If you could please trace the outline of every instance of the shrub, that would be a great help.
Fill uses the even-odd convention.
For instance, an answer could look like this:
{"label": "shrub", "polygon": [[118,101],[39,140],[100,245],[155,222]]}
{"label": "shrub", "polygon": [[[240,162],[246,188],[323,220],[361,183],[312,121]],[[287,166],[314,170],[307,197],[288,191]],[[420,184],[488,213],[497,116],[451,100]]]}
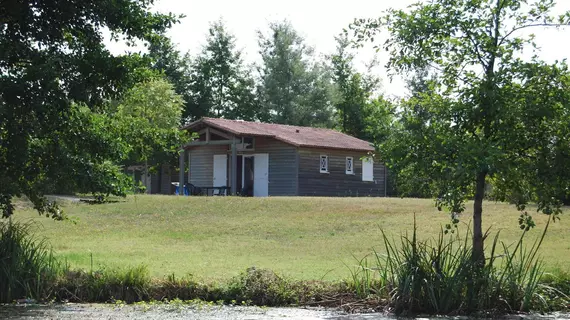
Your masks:
{"label": "shrub", "polygon": [[275,306],[292,304],[298,302],[297,295],[291,283],[270,270],[262,269],[257,269],[254,267],[248,269],[228,285],[227,297],[233,297],[233,300],[250,303],[261,306]]}

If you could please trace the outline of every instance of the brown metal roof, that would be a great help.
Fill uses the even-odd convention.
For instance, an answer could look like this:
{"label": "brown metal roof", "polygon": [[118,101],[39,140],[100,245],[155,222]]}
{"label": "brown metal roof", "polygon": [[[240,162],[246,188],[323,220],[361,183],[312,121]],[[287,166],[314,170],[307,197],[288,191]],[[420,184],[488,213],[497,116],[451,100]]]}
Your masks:
{"label": "brown metal roof", "polygon": [[222,119],[205,117],[189,124],[182,128],[184,130],[191,130],[204,125],[226,131],[239,136],[258,136],[271,137],[284,142],[295,146],[351,150],[366,151],[375,151],[369,142],[329,129],[306,127],[277,124]]}

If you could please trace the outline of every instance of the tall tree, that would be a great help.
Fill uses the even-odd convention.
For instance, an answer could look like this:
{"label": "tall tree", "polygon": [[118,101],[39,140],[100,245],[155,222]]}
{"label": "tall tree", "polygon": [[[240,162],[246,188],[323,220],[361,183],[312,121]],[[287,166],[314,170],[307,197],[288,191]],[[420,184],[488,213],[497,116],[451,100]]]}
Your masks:
{"label": "tall tree", "polygon": [[245,65],[241,57],[241,52],[237,49],[235,36],[227,31],[222,21],[217,21],[211,24],[206,44],[201,53],[194,61],[192,67],[192,77],[191,90],[193,94],[191,108],[201,110],[203,114],[230,119],[256,120],[257,116],[258,105],[255,93],[255,88],[251,73]]}
{"label": "tall tree", "polygon": [[570,109],[570,75],[564,63],[550,65],[540,61],[536,55],[524,60],[523,50],[534,48],[533,36],[526,37],[517,31],[538,26],[558,26],[568,24],[570,12],[555,18],[551,13],[555,3],[551,0],[524,1],[520,0],[431,0],[411,6],[408,10],[390,10],[379,20],[357,21],[353,27],[359,40],[374,36],[386,27],[390,34],[385,46],[391,57],[387,66],[392,73],[400,73],[428,69],[435,74],[431,91],[413,97],[401,106],[403,127],[389,144],[384,146],[392,165],[399,167],[400,171],[425,177],[430,182],[438,206],[448,207],[454,216],[464,211],[466,200],[473,199],[473,260],[478,267],[484,264],[484,236],[482,228],[482,214],[486,183],[492,183],[496,199],[513,202],[523,212],[520,220],[521,228],[527,229],[534,225],[524,206],[531,201],[538,203],[538,211],[555,216],[561,212],[559,199],[570,190]]}
{"label": "tall tree", "polygon": [[164,79],[157,79],[137,84],[126,93],[113,116],[119,119],[127,127],[124,131],[125,140],[132,148],[127,158],[130,163],[138,163],[150,161],[159,162],[163,159],[168,159],[180,144],[177,138],[183,106],[183,98],[175,92],[174,86]]}
{"label": "tall tree", "polygon": [[263,63],[260,69],[261,84],[259,89],[264,110],[271,117],[271,121],[284,124],[332,127],[334,123],[332,107],[333,103],[333,93],[331,81],[331,70],[324,63],[314,60],[313,49],[304,44],[304,40],[293,28],[289,22],[270,23],[270,34],[265,36],[262,32],[258,33]]}
{"label": "tall tree", "polygon": [[175,92],[182,97],[184,101],[184,106],[182,116],[182,121],[194,120],[208,114],[208,110],[203,110],[193,107],[189,101],[192,101],[191,82],[190,70],[191,66],[191,59],[189,53],[182,54],[171,41],[167,36],[159,36],[151,42],[148,49],[149,51],[148,55],[152,60],[152,68],[163,73],[166,78],[174,87]]}
{"label": "tall tree", "polygon": [[379,79],[372,76],[364,76],[360,73],[356,72],[353,61],[355,56],[350,50],[351,42],[346,34],[336,37],[337,45],[337,51],[330,57],[334,71],[334,75],[333,79],[338,93],[338,97],[335,106],[341,128],[343,132],[359,138],[366,139],[370,139],[367,129],[369,126],[367,122],[370,118],[373,107],[370,105],[372,96],[379,83]]}
{"label": "tall tree", "polygon": [[[102,146],[96,143],[82,143],[86,137],[92,136],[89,128],[78,126],[82,119],[91,124],[91,117],[83,115],[72,102],[81,103],[90,108],[106,99],[116,96],[132,84],[133,69],[138,65],[139,60],[132,56],[114,56],[104,47],[102,28],[107,27],[115,38],[123,37],[128,41],[139,39],[144,41],[164,32],[177,18],[173,16],[149,12],[154,1],[132,0],[106,0],[100,1],[78,0],[48,0],[44,1],[3,1],[0,6],[0,109],[0,209],[5,217],[14,213],[13,197],[27,196],[39,212],[59,218],[62,213],[42,196],[43,186],[47,182],[56,183],[70,176],[79,179],[83,177],[73,172],[82,172],[93,176],[99,174],[106,176],[105,159],[97,148]],[[109,190],[115,181],[106,180],[100,184],[91,184],[91,191],[105,187]]]}
{"label": "tall tree", "polygon": [[148,188],[150,173],[149,168],[157,164],[166,163],[175,159],[181,142],[179,129],[183,107],[183,98],[175,92],[174,86],[164,79],[149,80],[138,84],[128,91],[118,107],[110,122],[119,121],[121,130],[122,138],[130,147],[128,154],[124,156],[126,164],[139,164],[144,163],[144,170],[143,181]]}

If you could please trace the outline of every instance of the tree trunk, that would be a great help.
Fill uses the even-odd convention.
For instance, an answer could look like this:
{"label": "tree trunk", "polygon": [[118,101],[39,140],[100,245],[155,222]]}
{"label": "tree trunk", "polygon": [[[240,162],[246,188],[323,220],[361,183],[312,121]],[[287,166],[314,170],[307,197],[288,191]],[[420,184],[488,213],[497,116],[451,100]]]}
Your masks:
{"label": "tree trunk", "polygon": [[474,203],[473,212],[473,243],[472,260],[476,265],[483,266],[485,261],[484,246],[484,241],[482,229],[482,207],[485,190],[485,181],[487,173],[485,172],[481,172],[477,175],[476,182],[476,186]]}

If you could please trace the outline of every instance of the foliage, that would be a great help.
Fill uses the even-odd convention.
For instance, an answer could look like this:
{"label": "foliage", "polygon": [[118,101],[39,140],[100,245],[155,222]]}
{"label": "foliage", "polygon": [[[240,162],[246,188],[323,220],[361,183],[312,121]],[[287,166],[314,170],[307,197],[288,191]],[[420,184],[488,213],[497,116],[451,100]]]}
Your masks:
{"label": "foliage", "polygon": [[20,223],[9,221],[2,221],[0,224],[0,303],[10,303],[17,299],[25,298],[42,299],[51,295],[59,271],[61,267],[54,257],[50,246],[43,240],[38,240],[33,237],[31,232],[32,224],[28,223]]}
{"label": "foliage", "polygon": [[180,145],[181,140],[179,126],[181,119],[183,104],[182,97],[175,93],[172,83],[159,79],[137,84],[125,94],[125,95],[112,118],[122,127],[124,140],[131,148],[127,158],[129,163],[141,163],[149,160],[155,163],[173,158]]}
{"label": "foliage", "polygon": [[[102,197],[111,195],[125,196],[132,183],[129,177],[123,176],[121,168],[117,165],[132,149],[126,140],[119,138],[123,136],[124,130],[120,123],[106,115],[93,112],[87,106],[73,104],[72,109],[72,114],[69,120],[70,130],[54,132],[52,139],[32,144],[34,152],[39,156],[52,153],[52,158],[40,158],[47,170],[60,170],[67,167],[66,173],[58,173],[57,179],[48,179],[49,175],[45,177],[40,176],[34,181],[36,186],[45,192],[70,193],[74,192],[85,193],[92,193]],[[36,208],[42,212],[40,207]]]}
{"label": "foliage", "polygon": [[[552,287],[543,284],[544,268],[542,260],[537,253],[546,233],[547,226],[542,235],[529,247],[524,244],[526,231],[523,231],[518,241],[513,244],[499,243],[499,233],[497,233],[492,244],[489,248],[490,256],[484,267],[479,271],[471,261],[472,249],[468,241],[472,236],[468,233],[461,237],[457,234],[449,234],[442,228],[437,238],[422,241],[418,239],[417,231],[414,225],[413,233],[401,235],[399,240],[392,240],[383,232],[385,254],[374,251],[372,255],[359,260],[357,266],[351,269],[353,284],[360,297],[371,295],[388,296],[394,311],[397,315],[422,313],[437,314],[457,314],[493,311],[503,313],[537,311],[548,311],[561,308],[568,302],[568,297]],[[549,301],[546,297],[553,292],[557,292],[560,299]],[[473,290],[473,282],[478,286],[478,290]]]}
{"label": "foliage", "polygon": [[[516,31],[536,26],[552,26],[567,25],[570,13],[555,19],[550,13],[555,3],[550,0],[525,1],[517,0],[432,0],[413,5],[407,10],[389,10],[384,17],[376,20],[359,20],[352,26],[358,41],[371,40],[381,30],[387,29],[390,35],[383,47],[391,53],[387,68],[391,74],[426,70],[433,76],[425,93],[418,94],[401,103],[400,124],[392,138],[380,146],[387,161],[400,175],[421,179],[436,199],[437,207],[447,207],[454,217],[465,209],[465,201],[474,198],[474,216],[473,259],[482,264],[484,258],[481,216],[486,185],[491,182],[495,199],[512,202],[523,212],[528,202],[538,202],[538,211],[556,216],[560,211],[560,201],[570,190],[570,162],[566,161],[570,154],[569,74],[565,63],[545,64],[535,54],[529,61],[522,58],[523,50],[536,48],[532,36],[525,36]],[[522,219],[521,229],[533,224],[526,219]]]}
{"label": "foliage", "polygon": [[202,117],[208,115],[208,110],[201,110],[192,107],[191,103],[192,99],[191,82],[191,58],[189,54],[181,54],[167,36],[160,36],[153,40],[148,47],[148,55],[152,61],[152,69],[160,71],[168,81],[173,85],[175,92],[183,98],[184,104],[182,115],[182,122],[198,119]]}
{"label": "foliage", "polygon": [[332,72],[324,63],[314,60],[313,49],[304,44],[304,40],[293,28],[289,22],[285,21],[277,23],[270,23],[268,36],[259,31],[258,42],[261,49],[262,64],[260,68],[260,83],[259,92],[263,109],[270,121],[276,123],[306,126],[330,127],[334,126],[333,109],[333,88],[331,82]]}
{"label": "foliage", "polygon": [[190,110],[200,110],[203,115],[209,115],[229,119],[255,120],[259,118],[259,105],[254,91],[255,85],[249,69],[245,66],[241,56],[241,51],[237,50],[235,42],[235,36],[228,32],[221,20],[211,24],[206,44],[201,52],[194,60],[191,67],[191,86],[192,96],[190,102]]}
{"label": "foliage", "polygon": [[84,103],[90,108],[100,104],[106,99],[115,97],[132,85],[139,74],[133,71],[145,64],[139,56],[113,56],[103,45],[103,28],[110,30],[114,39],[122,38],[131,43],[137,40],[146,41],[163,32],[178,19],[174,16],[149,12],[154,1],[124,0],[86,1],[82,0],[50,0],[40,2],[18,1],[3,2],[0,12],[0,46],[2,50],[0,54],[0,207],[3,216],[10,216],[15,211],[11,199],[24,195],[31,199],[40,213],[47,213],[56,218],[61,218],[60,211],[44,199],[42,186],[48,181],[55,184],[70,172],[83,170],[83,167],[61,166],[49,159],[61,157],[57,146],[52,141],[65,140],[66,147],[73,146],[65,156],[73,158],[68,165],[76,165],[75,157],[89,157],[84,160],[94,171],[90,173],[97,176],[100,163],[96,150],[89,150],[80,143],[86,128],[74,127],[75,108],[72,103]]}
{"label": "foliage", "polygon": [[382,121],[383,118],[376,119],[374,111],[378,110],[371,102],[374,91],[379,87],[379,79],[373,76],[359,73],[355,71],[353,66],[354,54],[349,50],[350,42],[346,34],[343,34],[336,38],[337,44],[337,51],[330,57],[334,72],[333,79],[339,96],[335,104],[338,121],[343,132],[355,137],[367,140],[371,138],[367,129],[376,121]]}

